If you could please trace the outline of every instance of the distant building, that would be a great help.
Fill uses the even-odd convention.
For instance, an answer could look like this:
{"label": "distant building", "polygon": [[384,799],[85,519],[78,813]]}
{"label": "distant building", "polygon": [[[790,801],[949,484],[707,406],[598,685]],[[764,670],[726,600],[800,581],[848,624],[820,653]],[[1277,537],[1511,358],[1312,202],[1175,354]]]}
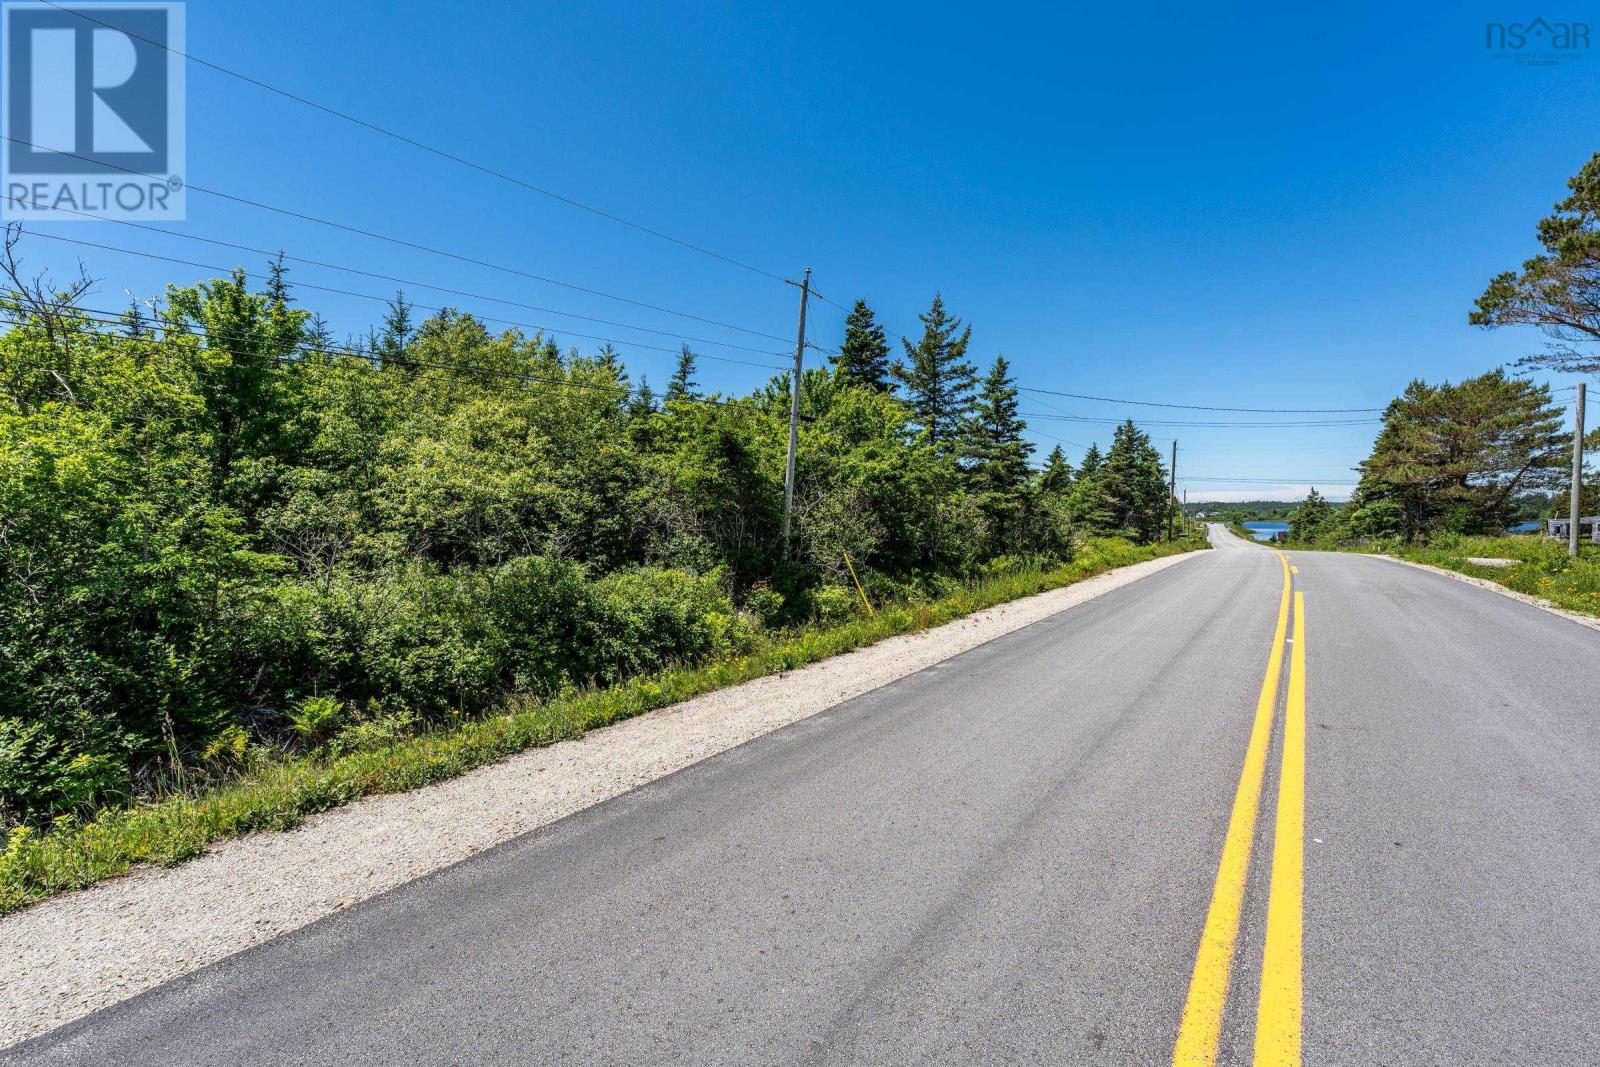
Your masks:
{"label": "distant building", "polygon": [[[1586,538],[1595,543],[1600,543],[1600,515],[1579,518],[1579,540]],[[1564,541],[1568,540],[1571,523],[1569,519],[1551,519],[1546,521],[1546,537]]]}

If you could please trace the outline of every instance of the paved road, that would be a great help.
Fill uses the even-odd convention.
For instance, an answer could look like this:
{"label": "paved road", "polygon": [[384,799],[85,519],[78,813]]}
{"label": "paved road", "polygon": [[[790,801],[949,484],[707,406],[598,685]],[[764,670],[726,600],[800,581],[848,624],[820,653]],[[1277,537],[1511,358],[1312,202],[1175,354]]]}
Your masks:
{"label": "paved road", "polygon": [[[1419,1064],[1596,1064],[1600,1054],[1600,633],[1462,583],[1373,558],[1294,552],[1292,577],[1276,553],[1217,532],[1218,549],[13,1050],[6,1062],[138,1064],[652,1064],[1171,1063],[1181,1027],[1191,1052],[1232,1063]],[[1288,634],[1278,674],[1268,670],[1280,614]],[[1257,773],[1245,755],[1259,732]]]}

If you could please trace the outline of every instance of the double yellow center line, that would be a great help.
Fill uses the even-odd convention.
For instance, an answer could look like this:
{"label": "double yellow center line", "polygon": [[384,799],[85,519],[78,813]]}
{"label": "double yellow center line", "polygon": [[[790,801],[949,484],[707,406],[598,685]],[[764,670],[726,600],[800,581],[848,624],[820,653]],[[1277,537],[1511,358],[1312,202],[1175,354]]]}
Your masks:
{"label": "double yellow center line", "polygon": [[1303,593],[1293,591],[1288,559],[1280,552],[1282,587],[1275,632],[1262,685],[1173,1056],[1174,1067],[1211,1067],[1217,1058],[1275,716],[1289,628],[1292,592],[1294,635],[1291,653],[1266,929],[1255,1030],[1255,1063],[1261,1067],[1298,1067],[1301,1063],[1304,782],[1305,778],[1305,634]]}

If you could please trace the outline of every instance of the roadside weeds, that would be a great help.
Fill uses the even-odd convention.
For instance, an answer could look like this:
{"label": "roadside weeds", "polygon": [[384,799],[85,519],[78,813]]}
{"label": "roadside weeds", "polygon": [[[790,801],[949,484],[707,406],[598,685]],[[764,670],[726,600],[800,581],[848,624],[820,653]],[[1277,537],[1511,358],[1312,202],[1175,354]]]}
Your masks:
{"label": "roadside weeds", "polygon": [[1024,571],[977,581],[956,594],[925,604],[895,606],[833,627],[783,635],[747,655],[638,678],[618,686],[563,695],[547,702],[513,700],[500,712],[374,749],[332,758],[300,758],[276,764],[247,779],[193,796],[181,796],[102,815],[83,825],[64,824],[43,834],[21,827],[12,832],[0,860],[0,916],[64,891],[84,888],[143,864],[173,865],[203,853],[212,842],[257,832],[292,829],[309,817],[366,796],[401,792],[453,778],[522,751],[580,737],[591,730],[733,685],[793,669],[895,636],[922,631],[998,604],[1064,587],[1113,569],[1203,547],[1191,541],[1140,547],[1112,542],[1094,542],[1071,564],[1048,571]]}

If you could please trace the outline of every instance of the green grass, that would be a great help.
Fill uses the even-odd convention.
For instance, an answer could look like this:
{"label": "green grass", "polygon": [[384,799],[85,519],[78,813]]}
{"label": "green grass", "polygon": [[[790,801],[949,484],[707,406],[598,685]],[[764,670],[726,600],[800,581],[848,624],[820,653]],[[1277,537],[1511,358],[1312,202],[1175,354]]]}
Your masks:
{"label": "green grass", "polygon": [[139,864],[175,864],[202,853],[214,841],[253,832],[293,828],[312,815],[369,795],[398,792],[445,780],[524,750],[582,736],[586,731],[725,687],[799,667],[894,636],[933,627],[993,605],[1058,588],[1117,567],[1206,546],[1202,540],[1141,547],[1110,539],[1091,541],[1070,565],[1046,571],[1028,570],[973,581],[955,594],[927,603],[892,606],[869,618],[780,634],[747,655],[663,672],[608,688],[577,692],[544,702],[515,698],[496,714],[441,728],[383,747],[332,758],[301,757],[274,763],[228,785],[102,814],[83,825],[64,822],[48,832],[14,828],[0,859],[0,914],[10,913],[40,899],[121,874]]}
{"label": "green grass", "polygon": [[[1575,560],[1566,556],[1566,543],[1538,536],[1507,536],[1493,537],[1442,535],[1426,545],[1392,547],[1389,552],[1401,558],[1448,569],[1495,582],[1513,590],[1544,599],[1561,608],[1600,617],[1600,545],[1580,544],[1580,557]],[[1518,561],[1510,567],[1489,567],[1467,562],[1469,557],[1508,559]]]}

